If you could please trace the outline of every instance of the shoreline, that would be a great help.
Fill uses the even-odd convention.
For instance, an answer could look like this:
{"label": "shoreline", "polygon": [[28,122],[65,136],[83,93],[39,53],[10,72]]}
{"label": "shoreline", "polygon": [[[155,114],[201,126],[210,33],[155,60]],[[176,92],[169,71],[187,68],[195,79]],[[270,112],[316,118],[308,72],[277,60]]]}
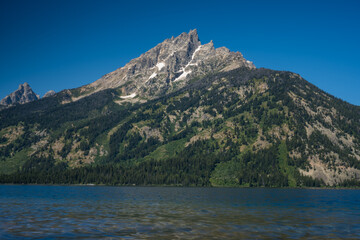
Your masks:
{"label": "shoreline", "polygon": [[98,187],[149,187],[149,188],[153,187],[176,188],[220,188],[247,189],[286,189],[290,190],[294,189],[315,190],[360,190],[360,187],[252,187],[230,186],[192,186],[170,185],[134,185],[136,184],[130,185],[118,185],[96,184],[38,184],[34,183],[28,184],[22,183],[24,184],[18,183],[0,183],[0,186],[69,186]]}

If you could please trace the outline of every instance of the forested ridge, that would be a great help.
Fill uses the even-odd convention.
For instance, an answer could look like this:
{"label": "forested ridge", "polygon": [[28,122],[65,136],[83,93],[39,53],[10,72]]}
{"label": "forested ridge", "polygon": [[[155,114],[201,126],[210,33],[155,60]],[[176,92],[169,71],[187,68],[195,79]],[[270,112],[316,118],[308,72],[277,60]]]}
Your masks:
{"label": "forested ridge", "polygon": [[136,185],[215,186],[267,187],[338,186],[358,186],[360,177],[360,108],[337,99],[315,87],[296,74],[272,70],[239,68],[231,71],[205,75],[194,79],[184,88],[143,103],[133,103],[121,100],[118,88],[102,91],[76,101],[71,101],[71,96],[76,94],[76,90],[65,91],[51,97],[0,111],[0,151],[1,183],[34,183]]}

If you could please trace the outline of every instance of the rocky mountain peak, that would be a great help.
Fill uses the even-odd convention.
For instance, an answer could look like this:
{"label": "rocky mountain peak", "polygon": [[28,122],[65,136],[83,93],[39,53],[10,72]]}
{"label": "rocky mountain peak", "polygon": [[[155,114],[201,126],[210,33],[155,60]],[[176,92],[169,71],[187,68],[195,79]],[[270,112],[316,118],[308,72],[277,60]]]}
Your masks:
{"label": "rocky mountain peak", "polygon": [[57,93],[53,90],[50,90],[44,94],[43,98],[45,98],[56,94]]}
{"label": "rocky mountain peak", "polygon": [[190,32],[188,33],[185,32],[181,34],[177,37],[176,37],[174,42],[175,44],[180,43],[186,43],[184,42],[192,43],[196,44],[196,43],[200,44],[200,42],[197,31],[195,28],[194,30],[190,30]]}
{"label": "rocky mountain peak", "polygon": [[81,96],[85,96],[98,91],[110,88],[121,88],[124,99],[133,98],[140,95],[147,98],[153,98],[183,86],[192,78],[213,72],[226,71],[232,70],[240,67],[255,68],[252,62],[246,60],[239,52],[235,53],[224,47],[215,49],[212,41],[206,44],[202,45],[199,39],[198,33],[195,28],[188,33],[181,33],[178,37],[167,39],[137,58],[132,60],[123,67],[116,70],[104,76],[100,79],[80,89]]}
{"label": "rocky mountain peak", "polygon": [[39,96],[31,89],[30,85],[26,82],[24,84],[20,84],[17,90],[10,94],[0,101],[0,104],[6,106],[11,106],[15,104],[22,104],[36,100],[40,99],[39,98]]}

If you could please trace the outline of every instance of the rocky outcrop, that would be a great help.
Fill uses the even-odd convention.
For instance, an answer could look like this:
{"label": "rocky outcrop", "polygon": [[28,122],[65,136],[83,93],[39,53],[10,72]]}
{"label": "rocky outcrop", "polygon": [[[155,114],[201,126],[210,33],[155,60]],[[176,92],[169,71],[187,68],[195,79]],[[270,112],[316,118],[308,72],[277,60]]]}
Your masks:
{"label": "rocky outcrop", "polygon": [[53,90],[49,90],[48,93],[47,91],[43,97],[44,98],[55,95],[57,93]]}
{"label": "rocky outcrop", "polygon": [[104,76],[93,83],[80,88],[80,97],[85,96],[98,91],[110,88],[121,88],[123,94],[123,98],[134,98],[138,96],[149,98],[153,98],[183,86],[191,79],[195,77],[219,71],[228,71],[240,67],[255,68],[252,62],[246,60],[240,52],[232,52],[228,49],[224,47],[215,49],[212,40],[209,44],[201,45],[196,28],[188,33],[183,33],[175,38],[167,39],[137,58],[132,60],[123,67],[116,70]]}
{"label": "rocky outcrop", "polygon": [[31,88],[28,83],[25,82],[24,84],[20,84],[18,89],[0,101],[0,104],[6,107],[11,106],[17,104],[22,104],[37,100],[39,99],[39,97]]}

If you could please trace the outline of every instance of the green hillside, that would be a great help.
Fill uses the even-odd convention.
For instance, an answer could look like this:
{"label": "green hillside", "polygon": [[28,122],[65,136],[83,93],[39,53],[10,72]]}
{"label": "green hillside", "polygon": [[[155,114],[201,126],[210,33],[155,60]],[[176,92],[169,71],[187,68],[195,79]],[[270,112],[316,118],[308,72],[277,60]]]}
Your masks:
{"label": "green hillside", "polygon": [[219,72],[195,78],[184,87],[176,91],[151,100],[137,96],[137,101],[130,101],[120,98],[120,88],[104,90],[76,101],[71,100],[78,95],[78,89],[68,90],[44,99],[0,111],[0,182],[5,183],[62,183],[67,184],[90,183],[116,185],[144,185],[274,187],[328,186],[358,186],[360,179],[360,108],[337,99],[315,87],[296,74],[265,69],[238,68],[227,72]]}

